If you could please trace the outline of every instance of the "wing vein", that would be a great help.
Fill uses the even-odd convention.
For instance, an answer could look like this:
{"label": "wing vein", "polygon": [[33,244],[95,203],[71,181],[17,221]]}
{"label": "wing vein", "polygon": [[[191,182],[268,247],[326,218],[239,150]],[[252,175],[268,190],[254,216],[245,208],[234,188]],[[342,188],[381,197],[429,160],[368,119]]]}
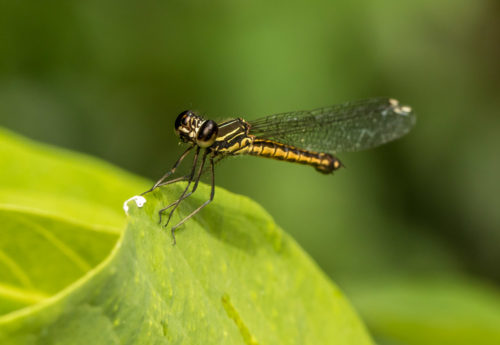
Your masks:
{"label": "wing vein", "polygon": [[370,148],[375,147],[403,136],[411,129],[415,122],[415,117],[410,107],[400,105],[396,100],[387,98],[373,98],[307,111],[292,112],[277,114],[251,121],[250,133],[259,138],[275,140],[293,146],[316,151],[333,153],[364,150]]}

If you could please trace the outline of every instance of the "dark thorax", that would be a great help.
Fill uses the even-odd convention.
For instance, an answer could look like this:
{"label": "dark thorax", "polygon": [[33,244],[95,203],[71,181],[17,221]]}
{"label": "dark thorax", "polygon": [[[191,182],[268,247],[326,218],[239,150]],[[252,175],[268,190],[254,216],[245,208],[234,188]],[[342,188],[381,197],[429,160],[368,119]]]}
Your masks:
{"label": "dark thorax", "polygon": [[254,136],[249,135],[250,126],[244,119],[239,118],[224,122],[218,125],[218,134],[214,142],[210,148],[214,154],[234,155],[243,153],[244,149],[251,145]]}

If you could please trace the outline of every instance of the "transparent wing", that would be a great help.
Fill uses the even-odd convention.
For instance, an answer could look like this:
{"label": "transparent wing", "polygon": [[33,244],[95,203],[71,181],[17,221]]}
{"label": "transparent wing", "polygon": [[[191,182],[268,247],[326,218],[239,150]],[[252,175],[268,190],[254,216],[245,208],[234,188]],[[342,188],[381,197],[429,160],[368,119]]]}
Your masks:
{"label": "transparent wing", "polygon": [[416,117],[409,106],[401,106],[397,100],[386,98],[374,98],[341,104],[309,111],[301,111],[277,114],[251,121],[250,133],[259,138],[266,138],[301,148],[315,151],[335,153],[342,152],[357,151],[375,147],[398,138],[408,133],[415,123]]}

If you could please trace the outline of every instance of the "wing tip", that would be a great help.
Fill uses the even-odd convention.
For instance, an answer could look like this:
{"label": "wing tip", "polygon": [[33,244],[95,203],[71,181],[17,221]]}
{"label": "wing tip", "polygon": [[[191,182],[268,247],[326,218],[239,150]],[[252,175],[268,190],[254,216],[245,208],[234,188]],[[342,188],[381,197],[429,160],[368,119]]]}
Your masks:
{"label": "wing tip", "polygon": [[412,114],[413,113],[413,109],[410,106],[406,105],[400,105],[400,102],[397,100],[393,98],[389,98],[389,100],[388,100],[391,107],[394,112],[400,115],[407,116]]}

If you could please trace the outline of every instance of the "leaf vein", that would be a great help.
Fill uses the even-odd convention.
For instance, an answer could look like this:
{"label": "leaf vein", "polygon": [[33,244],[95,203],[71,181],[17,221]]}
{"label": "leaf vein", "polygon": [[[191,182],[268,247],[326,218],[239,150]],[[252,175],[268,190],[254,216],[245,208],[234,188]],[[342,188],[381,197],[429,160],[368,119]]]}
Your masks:
{"label": "leaf vein", "polygon": [[0,250],[0,261],[4,263],[10,270],[13,274],[16,277],[23,287],[29,288],[33,288],[33,285],[31,280],[28,274],[26,273],[24,269],[19,266],[14,260],[7,255],[4,251]]}
{"label": "leaf vein", "polygon": [[25,223],[32,231],[36,232],[46,239],[46,240],[62,253],[79,268],[84,272],[89,271],[92,267],[88,262],[72,249],[66,245],[63,241],[60,240],[51,233],[47,229],[40,225],[34,222],[19,218],[19,221]]}

